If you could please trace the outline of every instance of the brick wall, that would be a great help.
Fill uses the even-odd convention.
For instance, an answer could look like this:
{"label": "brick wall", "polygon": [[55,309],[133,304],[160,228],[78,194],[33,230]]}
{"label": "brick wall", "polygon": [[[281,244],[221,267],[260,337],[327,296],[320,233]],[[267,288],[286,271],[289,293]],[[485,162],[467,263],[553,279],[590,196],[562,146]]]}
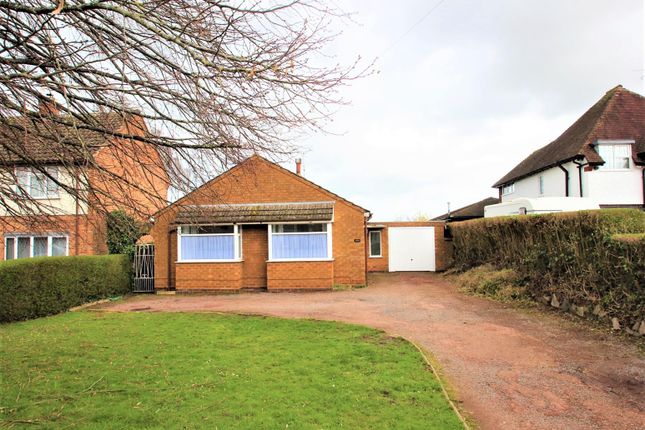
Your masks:
{"label": "brick wall", "polygon": [[176,264],[176,283],[178,292],[193,292],[210,290],[211,291],[234,291],[240,289],[242,286],[243,264],[241,262],[213,263],[180,263]]}
{"label": "brick wall", "polygon": [[267,286],[269,291],[304,289],[314,290],[331,289],[334,283],[334,261],[320,261],[318,262],[269,262],[267,265]]}
{"label": "brick wall", "polygon": [[[101,171],[95,170],[89,171],[89,178],[98,199],[97,203],[105,212],[122,209],[137,219],[147,222],[149,217],[157,211],[167,205],[167,194],[170,182],[159,153],[152,145],[134,140],[128,139],[112,139],[111,144],[102,148],[94,154],[95,163],[101,167]],[[145,123],[141,117],[135,116],[124,122],[119,131],[125,134],[144,135],[147,131]]]}
{"label": "brick wall", "polygon": [[242,288],[267,288],[267,270],[268,248],[268,240],[267,233],[268,229],[266,225],[244,225],[242,230],[243,277]]}
{"label": "brick wall", "polygon": [[[334,218],[332,226],[333,278],[328,287],[334,284],[353,285],[362,285],[366,284],[365,233],[365,221],[363,209],[356,206],[290,172],[259,157],[252,158],[223,174],[196,190],[158,214],[151,232],[155,245],[155,288],[173,288],[172,280],[176,257],[171,254],[176,247],[176,243],[168,243],[171,239],[172,223],[180,205],[207,204],[216,204],[335,201]],[[260,231],[243,226],[243,286],[257,286],[263,279],[258,275],[262,270],[262,255],[264,255],[264,239],[260,240]],[[176,288],[180,288],[181,279],[177,275]],[[266,238],[266,226],[261,226],[264,230]],[[254,236],[258,241],[251,240]]]}
{"label": "brick wall", "polygon": [[435,255],[436,271],[443,271],[448,269],[452,263],[452,242],[444,239],[444,229],[445,223],[441,221],[430,221],[426,222],[380,222],[370,223],[373,225],[386,226],[380,229],[381,235],[382,257],[371,257],[367,259],[367,267],[369,272],[384,272],[389,270],[388,260],[389,256],[388,249],[388,228],[393,227],[434,227],[434,237]]}
{"label": "brick wall", "polygon": [[39,235],[63,234],[68,236],[68,243],[69,255],[94,255],[107,253],[105,218],[91,211],[90,215],[74,215],[39,217],[3,217],[0,221],[0,260],[4,260],[5,252],[5,236],[13,234],[26,234]]}

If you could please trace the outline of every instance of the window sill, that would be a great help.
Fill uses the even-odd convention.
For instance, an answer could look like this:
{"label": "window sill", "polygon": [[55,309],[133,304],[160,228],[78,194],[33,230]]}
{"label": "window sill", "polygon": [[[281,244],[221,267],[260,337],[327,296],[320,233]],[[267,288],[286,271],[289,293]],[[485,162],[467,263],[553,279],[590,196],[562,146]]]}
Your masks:
{"label": "window sill", "polygon": [[218,259],[210,260],[201,259],[197,260],[179,260],[174,262],[177,264],[181,264],[186,263],[190,264],[201,263],[206,263],[210,264],[215,263],[240,263],[244,261],[243,259]]}
{"label": "window sill", "polygon": [[25,200],[26,201],[31,200],[35,200],[39,201],[44,200],[61,200],[61,197],[59,196],[45,197],[33,197],[30,196],[26,197],[16,197],[16,200],[21,200],[21,201]]}
{"label": "window sill", "polygon": [[374,256],[370,256],[367,258],[383,258],[383,256],[381,255],[378,255]]}
{"label": "window sill", "polygon": [[268,260],[265,262],[270,263],[279,263],[300,262],[330,262],[335,260],[332,258],[300,258],[298,259],[274,259]]}

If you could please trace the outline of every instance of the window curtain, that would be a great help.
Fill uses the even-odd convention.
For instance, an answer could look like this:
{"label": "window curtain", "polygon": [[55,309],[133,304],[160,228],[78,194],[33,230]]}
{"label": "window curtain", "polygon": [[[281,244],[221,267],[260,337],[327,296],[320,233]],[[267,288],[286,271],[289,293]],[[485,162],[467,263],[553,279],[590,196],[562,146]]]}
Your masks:
{"label": "window curtain", "polygon": [[67,242],[67,238],[63,237],[56,237],[52,238],[52,256],[65,256],[66,254]]}
{"label": "window curtain", "polygon": [[272,259],[279,259],[314,258],[328,258],[327,241],[327,233],[308,233],[306,234],[272,234]]}
{"label": "window curtain", "polygon": [[36,257],[43,256],[47,256],[48,244],[48,238],[46,237],[34,237],[33,242],[33,256]]}
{"label": "window curtain", "polygon": [[181,260],[204,260],[235,259],[234,235],[210,236],[198,235],[200,236],[181,236]]}

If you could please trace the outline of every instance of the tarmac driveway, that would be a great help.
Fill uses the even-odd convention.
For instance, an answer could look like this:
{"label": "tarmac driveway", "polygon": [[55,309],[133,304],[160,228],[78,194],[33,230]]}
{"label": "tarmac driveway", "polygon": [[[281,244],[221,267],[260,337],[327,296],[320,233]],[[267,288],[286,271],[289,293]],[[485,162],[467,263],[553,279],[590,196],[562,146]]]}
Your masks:
{"label": "tarmac driveway", "polygon": [[368,288],[344,292],[218,295],[174,296],[139,296],[108,306],[109,311],[216,311],[258,314],[294,318],[310,318],[351,322],[382,329],[393,335],[401,335],[416,342],[437,359],[461,409],[474,418],[481,429],[645,429],[645,357],[634,347],[609,335],[586,328],[557,316],[535,311],[517,309],[484,299],[461,294],[446,278],[436,274],[403,273],[374,275]]}

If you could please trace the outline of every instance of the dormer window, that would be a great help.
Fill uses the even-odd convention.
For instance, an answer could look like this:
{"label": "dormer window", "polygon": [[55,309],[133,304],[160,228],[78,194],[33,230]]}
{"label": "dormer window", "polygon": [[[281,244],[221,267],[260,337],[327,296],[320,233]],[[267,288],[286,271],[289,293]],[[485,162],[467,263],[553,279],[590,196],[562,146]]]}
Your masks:
{"label": "dormer window", "polygon": [[598,153],[605,163],[599,168],[603,170],[628,170],[631,166],[631,154],[632,156],[631,144],[624,141],[599,141],[596,148]]}

